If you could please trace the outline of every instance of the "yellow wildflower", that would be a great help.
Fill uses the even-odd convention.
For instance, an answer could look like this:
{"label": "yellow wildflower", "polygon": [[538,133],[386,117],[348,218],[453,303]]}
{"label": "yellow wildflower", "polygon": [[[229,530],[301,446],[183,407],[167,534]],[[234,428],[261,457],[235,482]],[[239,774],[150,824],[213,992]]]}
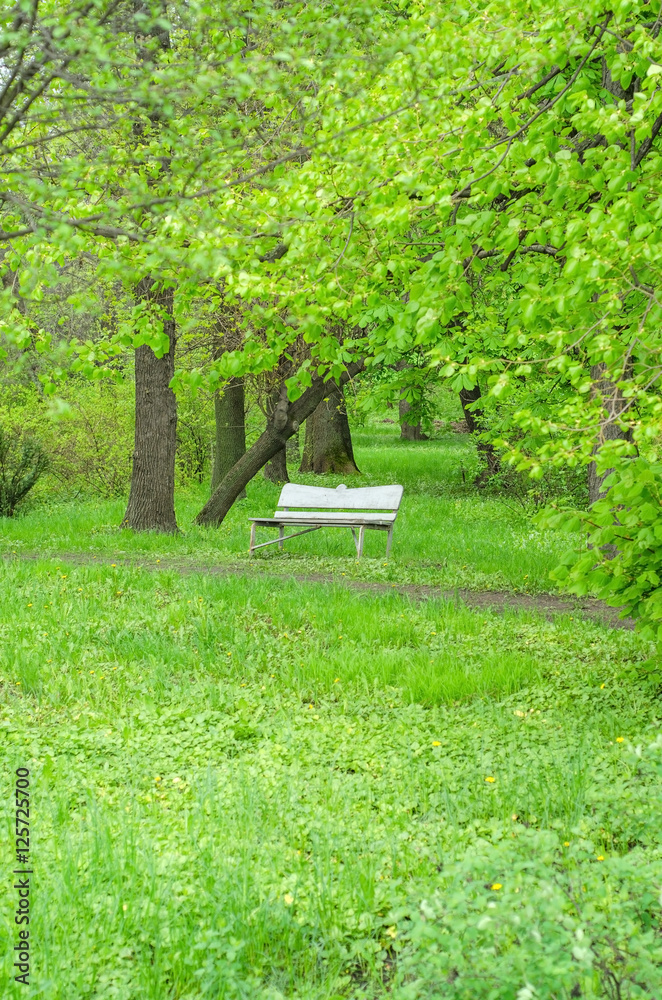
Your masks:
{"label": "yellow wildflower", "polygon": [[490,776],[489,776],[485,778],[485,781],[489,783],[494,783],[496,779],[494,777]]}
{"label": "yellow wildflower", "polygon": [[491,889],[497,891],[501,889],[503,884],[499,883],[496,883],[492,884]]}
{"label": "yellow wildflower", "polygon": [[432,744],[433,747],[437,747],[441,745],[441,742],[439,741],[433,741]]}
{"label": "yellow wildflower", "polygon": [[616,737],[616,742],[619,743],[625,742],[623,737],[618,737],[617,739]]}

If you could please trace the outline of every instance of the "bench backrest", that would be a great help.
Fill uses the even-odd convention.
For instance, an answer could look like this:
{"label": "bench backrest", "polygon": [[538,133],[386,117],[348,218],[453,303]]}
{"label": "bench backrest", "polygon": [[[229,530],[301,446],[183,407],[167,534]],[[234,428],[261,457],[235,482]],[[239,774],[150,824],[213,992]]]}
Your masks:
{"label": "bench backrest", "polygon": [[394,485],[348,489],[343,483],[334,489],[289,483],[284,486],[278,501],[278,509],[291,509],[312,508],[316,509],[398,511],[403,493],[403,485]]}

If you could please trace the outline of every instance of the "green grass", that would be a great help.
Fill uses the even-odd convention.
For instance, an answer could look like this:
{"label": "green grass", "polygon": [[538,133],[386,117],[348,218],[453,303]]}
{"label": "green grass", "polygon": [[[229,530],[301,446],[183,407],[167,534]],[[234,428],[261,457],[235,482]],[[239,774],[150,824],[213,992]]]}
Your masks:
{"label": "green grass", "polygon": [[[349,529],[327,529],[288,541],[283,554],[274,546],[260,551],[253,560],[259,571],[343,573],[354,578],[490,589],[512,589],[533,592],[550,589],[549,574],[575,539],[563,534],[538,530],[524,513],[476,491],[471,484],[477,468],[474,449],[468,435],[445,434],[431,441],[401,443],[393,426],[355,431],[356,460],[363,474],[349,478],[349,487],[399,482],[404,486],[404,497],[394,532],[394,542],[389,565],[384,565],[385,533],[367,532],[364,560],[358,565]],[[271,516],[281,489],[258,476],[248,487],[248,497],[236,504],[220,529],[199,529],[191,522],[208,497],[208,485],[179,494],[176,514],[183,534],[172,538],[140,536],[118,529],[125,507],[124,500],[36,507],[28,516],[0,523],[0,551],[52,553],[85,551],[101,557],[136,558],[146,561],[176,557],[197,564],[248,562],[249,516]],[[292,480],[320,485],[320,478],[290,470]],[[335,487],[343,477],[326,475],[323,482]],[[263,529],[259,541],[275,537],[274,532]]]}
{"label": "green grass", "polygon": [[[524,1000],[530,982],[537,997],[614,996],[605,968],[621,977],[621,999],[660,996],[645,963],[659,961],[662,808],[659,692],[637,672],[651,650],[636,634],[564,615],[549,621],[530,612],[474,612],[455,602],[424,601],[257,573],[273,565],[334,566],[333,539],[319,540],[317,555],[238,562],[242,572],[228,576],[155,569],[157,557],[202,564],[234,558],[233,539],[245,538],[244,513],[216,535],[190,530],[175,540],[119,534],[111,527],[121,505],[32,513],[2,527],[7,552],[76,551],[98,556],[80,565],[48,557],[3,559],[0,598],[0,742],[3,802],[9,802],[16,766],[31,768],[34,887],[31,932],[35,947],[30,989],[12,983],[10,948],[3,945],[0,962],[4,996],[70,1000],[437,1000]],[[366,559],[367,573],[417,578],[435,572],[437,554],[417,558],[415,510],[427,512],[435,545],[453,547],[435,512],[451,517],[471,551],[471,579],[507,582],[496,555],[482,551],[491,529],[504,545],[519,542],[524,567],[550,563],[556,542],[469,492],[453,479],[453,440],[403,448],[395,441],[366,441],[358,462],[371,467],[370,482],[397,479],[411,485],[390,567]],[[561,952],[552,972],[542,972],[536,941],[521,930],[496,944],[481,938],[521,919],[539,935],[544,959]],[[0,897],[0,939],[12,944],[15,900],[13,890]],[[14,832],[9,808],[0,830],[0,854],[11,871]],[[435,499],[435,471],[422,455],[438,454],[450,481]],[[270,487],[257,483],[243,511],[271,497]],[[110,565],[119,550],[145,565]],[[596,962],[582,956],[579,940],[591,940]],[[189,498],[180,510],[183,527],[196,504]],[[349,558],[338,562],[336,572],[357,572]]]}

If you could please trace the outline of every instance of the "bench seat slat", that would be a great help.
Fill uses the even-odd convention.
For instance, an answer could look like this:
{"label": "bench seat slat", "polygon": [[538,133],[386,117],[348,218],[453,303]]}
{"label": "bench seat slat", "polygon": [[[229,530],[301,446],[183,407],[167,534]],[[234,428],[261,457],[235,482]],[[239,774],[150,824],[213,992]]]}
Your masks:
{"label": "bench seat slat", "polygon": [[312,524],[321,527],[348,527],[353,528],[363,526],[367,528],[376,527],[387,529],[392,527],[394,522],[381,519],[374,521],[373,520],[367,521],[358,519],[338,521],[326,520],[305,521],[297,519],[287,521],[282,519],[268,519],[252,518],[248,520],[258,526],[267,527],[292,527],[308,525]]}
{"label": "bench seat slat", "polygon": [[276,511],[273,518],[250,518],[249,520],[259,523],[283,524],[314,523],[329,525],[338,524],[355,525],[375,523],[392,524],[396,517],[396,513],[374,513],[322,512],[296,511],[284,512]]}
{"label": "bench seat slat", "polygon": [[304,511],[276,511],[273,517],[288,522],[298,519],[308,521],[316,521],[334,523],[350,522],[355,523],[368,523],[375,521],[391,522],[396,520],[396,513],[384,512],[362,512]]}

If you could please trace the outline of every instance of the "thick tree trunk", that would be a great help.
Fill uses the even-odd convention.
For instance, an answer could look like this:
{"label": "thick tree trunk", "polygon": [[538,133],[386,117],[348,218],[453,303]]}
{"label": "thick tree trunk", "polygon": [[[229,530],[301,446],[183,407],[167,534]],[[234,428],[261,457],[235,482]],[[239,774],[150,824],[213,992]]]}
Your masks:
{"label": "thick tree trunk", "polygon": [[269,481],[276,483],[285,483],[289,482],[286,448],[281,448],[273,457],[272,459],[265,464],[263,471],[264,477]]}
{"label": "thick tree trunk", "polygon": [[[276,452],[274,456],[265,464],[263,471],[264,477],[269,481],[276,483],[285,483],[289,482],[286,447],[285,446]],[[281,398],[281,388],[277,387],[276,389],[272,390],[267,401],[267,428],[273,420],[275,412]]]}
{"label": "thick tree trunk", "polygon": [[469,406],[478,402],[481,398],[480,386],[476,385],[473,389],[462,389],[459,394],[465,420],[471,434],[476,436],[476,445],[478,453],[485,464],[484,468],[475,481],[479,484],[484,482],[497,472],[499,468],[499,462],[497,453],[489,443],[481,440],[479,436],[484,426],[484,415],[481,407]]}
{"label": "thick tree trunk", "polygon": [[[593,394],[601,397],[605,412],[606,420],[601,426],[599,436],[592,453],[596,454],[602,444],[610,440],[623,440],[629,438],[629,433],[618,426],[617,417],[624,409],[626,402],[616,385],[610,380],[603,377],[606,370],[606,364],[601,363],[591,367],[591,378],[593,382]],[[593,503],[603,498],[607,491],[603,489],[604,480],[610,475],[613,469],[607,469],[602,475],[598,475],[596,464],[593,460],[588,467],[588,478],[589,502]]]}
{"label": "thick tree trunk", "polygon": [[407,416],[412,408],[411,403],[402,396],[399,401],[399,416],[401,427],[401,434],[400,436],[402,440],[414,441],[427,440],[428,436],[422,433],[422,426],[420,421],[414,425],[408,421]]}
{"label": "thick tree trunk", "polygon": [[299,465],[301,458],[299,440],[299,430],[297,430],[292,437],[288,439],[286,446],[286,454],[287,462],[294,465]]}
{"label": "thick tree trunk", "polygon": [[[168,352],[159,358],[146,344],[137,348],[135,354],[135,441],[130,495],[122,525],[138,531],[153,530],[163,532],[177,532],[174,504],[175,459],[177,440],[177,402],[170,385],[174,372],[176,333],[173,308],[174,300],[173,288],[161,288],[153,276],[145,275],[136,285],[136,298],[159,307],[168,341]],[[134,0],[135,28],[134,40],[139,60],[146,65],[154,63],[154,52],[144,44],[145,37],[154,41],[162,54],[171,48],[168,30],[154,19],[151,7],[142,0]],[[151,114],[149,127],[136,118],[132,131],[137,142],[145,142],[150,132],[157,133],[160,128],[159,114]]]}
{"label": "thick tree trunk", "polygon": [[[240,493],[263,466],[281,449],[285,446],[287,441],[297,430],[300,424],[312,413],[328,391],[328,384],[320,377],[315,377],[310,387],[294,402],[290,403],[282,396],[271,421],[261,436],[229,472],[195,520],[196,525],[217,525],[221,523]],[[351,362],[339,380],[343,384],[363,369],[363,362]]]}
{"label": "thick tree trunk", "polygon": [[[246,451],[245,430],[245,404],[244,383],[242,379],[231,379],[222,391],[216,391],[214,399],[215,423],[215,446],[211,488],[213,493],[226,475]],[[242,496],[246,495],[244,490]]]}
{"label": "thick tree trunk", "polygon": [[300,472],[331,473],[350,475],[359,473],[354,457],[350,429],[342,389],[334,384],[328,397],[320,402],[305,424],[305,440]]}
{"label": "thick tree trunk", "polygon": [[169,351],[159,359],[146,344],[136,349],[135,356],[135,442],[130,493],[127,508],[122,525],[137,531],[152,530],[164,532],[177,532],[174,504],[175,458],[177,439],[177,411],[176,398],[169,384],[173,376],[176,335],[173,313],[173,288],[154,291],[154,280],[145,277],[139,284],[137,290],[139,298],[155,301],[165,310],[164,330],[169,339]]}

